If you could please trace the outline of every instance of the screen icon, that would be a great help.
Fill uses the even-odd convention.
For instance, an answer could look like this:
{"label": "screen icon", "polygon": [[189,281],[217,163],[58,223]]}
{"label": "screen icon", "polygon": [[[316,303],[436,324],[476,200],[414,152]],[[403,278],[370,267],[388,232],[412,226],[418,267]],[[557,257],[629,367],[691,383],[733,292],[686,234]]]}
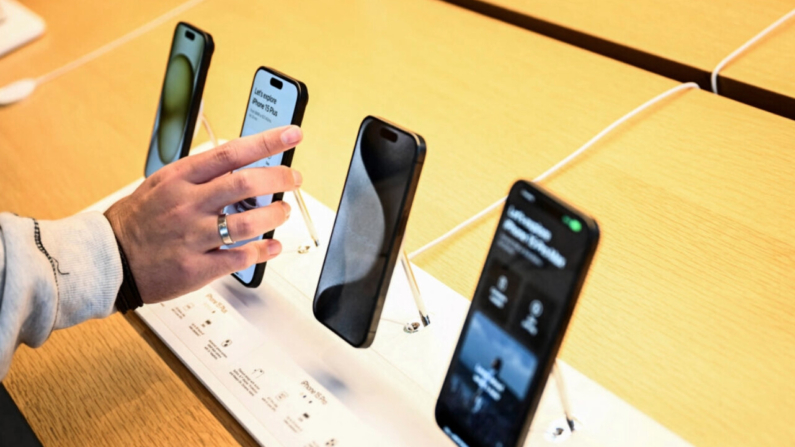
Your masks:
{"label": "screen icon", "polygon": [[570,228],[573,232],[578,233],[582,230],[582,223],[578,220],[566,215],[565,214],[562,218],[562,222]]}

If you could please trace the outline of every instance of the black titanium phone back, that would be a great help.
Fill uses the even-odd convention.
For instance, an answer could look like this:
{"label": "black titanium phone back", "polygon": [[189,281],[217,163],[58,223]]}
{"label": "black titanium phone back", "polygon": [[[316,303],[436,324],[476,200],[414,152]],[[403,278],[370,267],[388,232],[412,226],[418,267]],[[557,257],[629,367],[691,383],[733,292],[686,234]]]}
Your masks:
{"label": "black titanium phone back", "polygon": [[425,155],[425,143],[420,135],[375,117],[367,117],[361,124],[313,304],[313,310],[317,319],[351,345],[362,348],[369,346],[373,341],[391,278],[402,244],[403,237]]}

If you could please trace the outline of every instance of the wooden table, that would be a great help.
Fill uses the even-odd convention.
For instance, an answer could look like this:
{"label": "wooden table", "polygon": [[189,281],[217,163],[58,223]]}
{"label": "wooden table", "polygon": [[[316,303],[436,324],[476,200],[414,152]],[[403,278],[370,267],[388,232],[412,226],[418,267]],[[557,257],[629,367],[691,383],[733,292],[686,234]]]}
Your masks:
{"label": "wooden table", "polygon": [[[795,7],[793,0],[761,0],[757,1],[727,0],[719,2],[676,0],[663,2],[654,0],[607,0],[598,2],[579,0],[562,2],[554,0],[446,0],[528,29],[684,82],[695,81],[710,90],[710,74],[722,59]],[[795,20],[790,20],[722,70],[719,79],[720,94],[795,120],[795,83],[791,80],[795,68],[795,58],[788,56],[795,52]]]}
{"label": "wooden table", "polygon": [[[562,351],[565,361],[696,445],[782,445],[795,438],[792,374],[795,370],[795,337],[790,329],[795,307],[789,295],[795,284],[795,231],[787,222],[795,210],[792,194],[795,154],[788,148],[795,135],[794,122],[703,92],[688,92],[655,107],[610,135],[575,164],[546,183],[551,189],[597,217],[604,232],[601,246]],[[305,189],[331,208],[337,206],[358,125],[365,114],[378,114],[421,133],[428,142],[428,155],[407,234],[407,249],[415,249],[505,194],[515,178],[534,178],[633,107],[677,84],[669,80],[441,2],[406,0],[378,4],[365,0],[297,7],[274,1],[208,0],[180,17],[213,33],[217,46],[205,93],[206,111],[219,137],[234,137],[239,131],[251,79],[258,65],[271,65],[308,83],[311,97],[304,122],[306,140],[297,151],[294,165],[305,174]],[[45,444],[248,444],[253,442],[139,319],[116,316],[55,333],[41,349],[20,348],[5,384]],[[77,212],[141,175],[174,20],[86,66],[47,85],[22,104],[0,110],[0,209],[48,219]],[[465,296],[471,296],[496,223],[496,214],[454,240],[416,259],[418,264]]]}
{"label": "wooden table", "polygon": [[0,71],[0,86],[25,77],[37,77],[50,72],[78,58],[95,50],[176,7],[186,0],[115,0],[111,2],[98,0],[60,1],[38,0],[17,0],[44,19],[47,27],[43,36],[26,46],[3,57],[0,61],[3,67]]}

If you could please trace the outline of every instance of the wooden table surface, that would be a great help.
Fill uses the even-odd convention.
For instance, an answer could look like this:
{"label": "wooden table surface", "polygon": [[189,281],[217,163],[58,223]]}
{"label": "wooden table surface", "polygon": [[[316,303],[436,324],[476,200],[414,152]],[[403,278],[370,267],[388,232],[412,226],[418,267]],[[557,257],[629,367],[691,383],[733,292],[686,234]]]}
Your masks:
{"label": "wooden table surface", "polygon": [[[476,8],[491,5],[611,43],[620,45],[639,52],[635,53],[614,48],[609,44],[593,42],[560,30],[549,29],[545,24],[528,21],[526,25],[543,33],[550,32],[578,42],[599,52],[612,53],[615,57],[683,81],[698,81],[707,89],[709,75],[721,60],[765,28],[795,8],[795,0],[725,0],[718,2],[678,0],[667,1],[649,0],[605,0],[597,3],[589,0],[577,0],[562,2],[555,0],[448,0]],[[722,94],[762,107],[795,119],[794,102],[782,101],[774,95],[795,99],[795,84],[792,80],[792,74],[795,70],[795,58],[790,56],[795,52],[795,18],[782,25],[770,35],[741,55],[721,71]],[[649,60],[641,53],[659,58],[694,69],[697,73]],[[779,101],[766,108],[765,101]]]}
{"label": "wooden table surface", "polygon": [[82,0],[62,1],[40,0],[21,0],[20,3],[39,15],[46,23],[45,33],[38,39],[26,46],[1,58],[0,86],[25,77],[37,77],[50,72],[78,58],[95,50],[180,5],[185,0],[115,0],[111,2],[99,0]]}
{"label": "wooden table surface", "polygon": [[[546,183],[551,189],[599,219],[603,240],[561,353],[565,361],[695,445],[785,445],[795,439],[795,386],[790,379],[795,371],[795,302],[790,299],[795,280],[795,231],[788,221],[795,211],[793,194],[795,122],[705,92],[689,91],[656,106],[608,136],[581,159]],[[273,66],[308,83],[310,99],[304,122],[306,137],[293,162],[305,175],[305,189],[328,206],[336,208],[359,123],[366,114],[380,115],[421,133],[428,141],[428,155],[407,232],[407,249],[415,249],[504,195],[515,178],[534,178],[633,107],[677,84],[669,80],[441,2],[423,0],[319,2],[309,7],[274,1],[208,0],[179,17],[213,33],[216,49],[205,91],[206,112],[219,136],[230,139],[238,134],[252,77],[259,64]],[[254,443],[199,383],[136,317],[115,316],[58,332],[40,349],[19,348],[5,384],[45,445],[248,444]],[[0,209],[47,219],[71,215],[141,176],[175,19],[101,58],[41,88],[28,100],[0,111]],[[471,296],[496,224],[496,213],[459,237],[416,259],[418,265],[466,296]],[[20,67],[10,58],[0,60],[0,73]]]}

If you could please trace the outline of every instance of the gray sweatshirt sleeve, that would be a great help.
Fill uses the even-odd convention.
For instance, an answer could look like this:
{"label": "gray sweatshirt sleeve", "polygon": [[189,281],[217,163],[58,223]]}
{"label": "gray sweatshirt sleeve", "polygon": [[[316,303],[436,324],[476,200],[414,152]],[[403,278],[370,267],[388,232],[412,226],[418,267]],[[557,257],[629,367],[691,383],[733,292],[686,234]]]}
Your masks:
{"label": "gray sweatshirt sleeve", "polygon": [[115,299],[124,276],[112,227],[102,213],[90,212],[55,221],[38,221],[0,212],[0,381],[6,376],[15,349],[22,343],[35,347],[41,346],[53,330],[69,327],[89,319],[106,317],[114,311]]}

